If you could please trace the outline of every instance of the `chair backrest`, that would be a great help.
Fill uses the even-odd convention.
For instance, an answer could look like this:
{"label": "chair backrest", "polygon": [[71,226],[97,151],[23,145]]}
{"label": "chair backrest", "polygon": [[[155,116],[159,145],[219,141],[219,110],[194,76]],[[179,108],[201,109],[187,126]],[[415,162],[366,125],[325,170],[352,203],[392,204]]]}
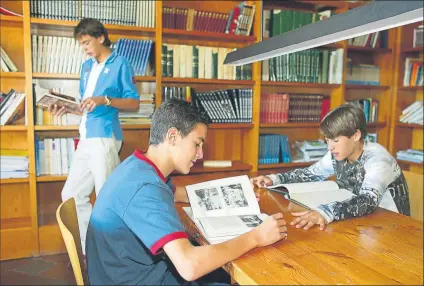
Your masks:
{"label": "chair backrest", "polygon": [[83,269],[81,263],[84,259],[83,256],[80,238],[80,235],[76,211],[76,207],[74,198],[71,198],[60,204],[56,212],[56,218],[58,222],[62,236],[64,240],[65,244],[70,260],[76,281],[76,285],[84,285],[84,281],[86,277]]}
{"label": "chair backrest", "polygon": [[408,185],[410,203],[411,211],[411,217],[418,220],[423,221],[423,184],[423,176],[424,175],[408,171],[403,171],[406,180]]}

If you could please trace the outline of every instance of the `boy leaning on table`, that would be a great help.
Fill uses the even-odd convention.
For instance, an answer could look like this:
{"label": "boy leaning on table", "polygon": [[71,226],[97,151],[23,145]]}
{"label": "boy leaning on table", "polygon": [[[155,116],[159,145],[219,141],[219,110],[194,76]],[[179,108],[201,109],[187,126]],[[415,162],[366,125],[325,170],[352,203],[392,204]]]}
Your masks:
{"label": "boy leaning on table", "polygon": [[410,216],[410,208],[408,187],[404,176],[396,161],[383,146],[376,143],[364,142],[366,131],[366,123],[364,112],[359,108],[351,104],[345,104],[330,112],[321,122],[320,128],[327,141],[329,151],[323,158],[308,168],[298,169],[285,173],[273,174],[251,178],[251,182],[259,187],[263,187],[286,183],[314,182],[324,180],[331,176],[335,175],[338,186],[352,192],[357,196],[342,202],[336,202],[320,206],[314,210],[292,213],[296,217],[290,224],[307,230],[318,223],[323,231],[325,225],[333,221],[356,217],[372,213],[378,206],[396,212]]}
{"label": "boy leaning on table", "polygon": [[203,148],[208,126],[206,117],[188,102],[176,99],[171,99],[161,104],[152,117],[149,148],[145,153],[138,150],[118,166],[111,174],[103,186],[92,213],[87,233],[86,251],[89,281],[91,285],[117,284],[170,285],[184,284],[195,285],[202,282],[195,280],[233,260],[256,247],[269,245],[288,236],[282,213],[274,214],[253,230],[229,241],[217,245],[194,246],[190,243],[173,203],[179,199],[188,202],[184,187],[175,189],[168,176],[175,170],[187,175],[196,160],[203,157]]}

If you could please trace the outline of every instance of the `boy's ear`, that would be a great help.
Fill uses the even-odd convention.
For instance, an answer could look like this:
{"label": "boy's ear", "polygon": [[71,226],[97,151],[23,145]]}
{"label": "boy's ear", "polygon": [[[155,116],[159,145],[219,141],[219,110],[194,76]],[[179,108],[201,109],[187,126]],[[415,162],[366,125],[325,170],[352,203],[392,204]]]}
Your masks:
{"label": "boy's ear", "polygon": [[360,141],[362,136],[362,134],[360,130],[358,129],[357,129],[353,136],[354,136],[354,140],[356,141]]}
{"label": "boy's ear", "polygon": [[168,130],[166,137],[167,142],[168,142],[173,146],[175,146],[176,140],[177,142],[177,137],[179,134],[178,130],[174,127],[173,127]]}

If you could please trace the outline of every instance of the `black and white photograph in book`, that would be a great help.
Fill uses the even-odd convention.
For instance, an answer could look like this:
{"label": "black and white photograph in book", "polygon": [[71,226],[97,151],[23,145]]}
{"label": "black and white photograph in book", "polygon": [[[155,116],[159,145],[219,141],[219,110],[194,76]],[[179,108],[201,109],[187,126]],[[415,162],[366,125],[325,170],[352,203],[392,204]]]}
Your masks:
{"label": "black and white photograph in book", "polygon": [[263,222],[257,215],[242,215],[244,216],[239,216],[240,218],[246,225],[247,226],[251,228],[257,227],[259,225]]}
{"label": "black and white photograph in book", "polygon": [[229,185],[221,187],[225,203],[226,203],[227,207],[231,208],[248,207],[248,202],[244,195],[243,190],[241,184],[232,184],[234,185]]}
{"label": "black and white photograph in book", "polygon": [[195,191],[195,193],[198,198],[198,203],[200,207],[207,210],[208,211],[222,209],[222,207],[218,191],[216,188],[205,188],[203,189],[199,189]]}

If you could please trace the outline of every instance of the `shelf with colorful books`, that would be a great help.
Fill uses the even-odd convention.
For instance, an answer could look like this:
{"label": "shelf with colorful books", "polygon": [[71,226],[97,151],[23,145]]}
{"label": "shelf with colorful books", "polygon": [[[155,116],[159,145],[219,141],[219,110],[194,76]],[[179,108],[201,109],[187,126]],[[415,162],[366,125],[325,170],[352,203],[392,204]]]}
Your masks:
{"label": "shelf with colorful books", "polygon": [[262,123],[260,124],[260,128],[319,128],[320,123],[318,122],[300,122],[298,123]]}
{"label": "shelf with colorful books", "polygon": [[230,85],[250,86],[254,86],[255,82],[251,80],[234,80],[214,79],[192,78],[177,78],[165,77],[163,78],[162,79],[162,83],[177,83],[198,84],[209,84]]}
{"label": "shelf with colorful books", "polygon": [[387,90],[391,88],[390,86],[384,85],[370,85],[352,84],[346,84],[345,87],[346,89],[353,90],[355,89],[360,90]]}
{"label": "shelf with colorful books", "polygon": [[[76,21],[60,20],[53,19],[31,18],[30,22],[32,27],[36,27],[42,29],[49,30],[53,30],[57,31],[59,27],[63,30],[73,31],[74,27],[80,22]],[[156,28],[131,26],[124,25],[104,24],[105,28],[109,30],[107,31],[112,34],[121,34],[137,36],[147,36],[154,37],[156,30]]]}
{"label": "shelf with colorful books", "polygon": [[290,163],[286,163],[270,164],[259,164],[258,167],[259,170],[270,169],[292,168],[300,168],[309,166],[313,164],[315,162],[294,162]]}

